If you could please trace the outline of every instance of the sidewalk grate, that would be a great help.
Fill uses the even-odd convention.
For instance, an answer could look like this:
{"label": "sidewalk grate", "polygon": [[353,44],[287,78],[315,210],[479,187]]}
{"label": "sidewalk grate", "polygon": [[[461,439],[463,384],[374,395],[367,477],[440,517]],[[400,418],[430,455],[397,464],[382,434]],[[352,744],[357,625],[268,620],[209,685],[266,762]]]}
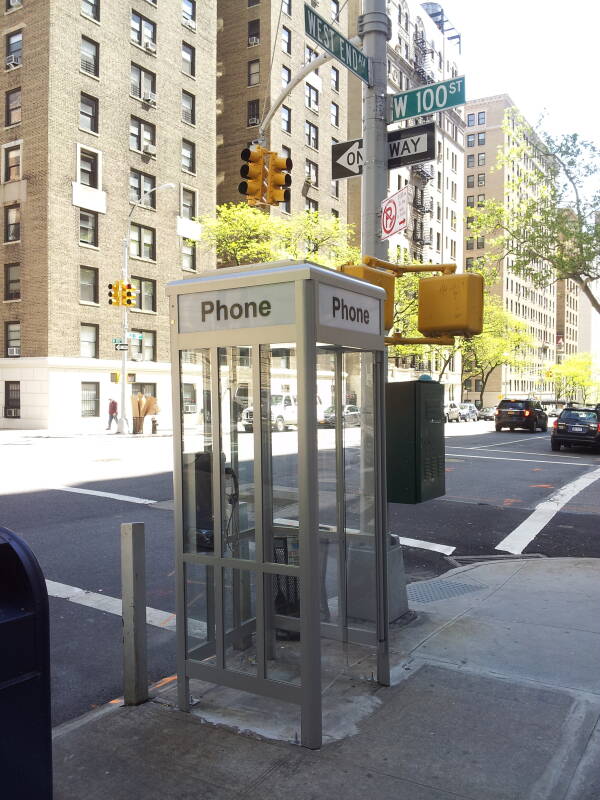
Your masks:
{"label": "sidewalk grate", "polygon": [[407,585],[407,593],[409,601],[420,603],[429,603],[483,590],[489,587],[480,583],[476,584],[453,581],[442,579],[436,579],[431,581],[421,581]]}

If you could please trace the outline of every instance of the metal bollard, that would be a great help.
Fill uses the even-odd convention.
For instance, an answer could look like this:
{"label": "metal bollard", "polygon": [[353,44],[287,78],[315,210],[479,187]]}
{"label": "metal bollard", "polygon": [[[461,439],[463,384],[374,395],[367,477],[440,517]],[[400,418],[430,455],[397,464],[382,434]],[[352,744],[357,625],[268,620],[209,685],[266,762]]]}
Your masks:
{"label": "metal bollard", "polygon": [[139,705],[148,699],[146,620],[145,563],[145,534],[144,523],[125,523],[121,525],[122,612],[123,634],[123,677],[125,705]]}

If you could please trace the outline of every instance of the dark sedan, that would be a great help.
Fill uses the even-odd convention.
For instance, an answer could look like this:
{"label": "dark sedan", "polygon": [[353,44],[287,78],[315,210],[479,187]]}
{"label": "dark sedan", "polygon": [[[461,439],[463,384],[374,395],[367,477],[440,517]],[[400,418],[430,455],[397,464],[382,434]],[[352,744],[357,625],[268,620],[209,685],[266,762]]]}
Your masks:
{"label": "dark sedan", "polygon": [[582,407],[570,407],[563,410],[553,424],[551,436],[551,449],[556,452],[563,446],[568,447],[580,445],[600,449],[600,408],[593,409]]}

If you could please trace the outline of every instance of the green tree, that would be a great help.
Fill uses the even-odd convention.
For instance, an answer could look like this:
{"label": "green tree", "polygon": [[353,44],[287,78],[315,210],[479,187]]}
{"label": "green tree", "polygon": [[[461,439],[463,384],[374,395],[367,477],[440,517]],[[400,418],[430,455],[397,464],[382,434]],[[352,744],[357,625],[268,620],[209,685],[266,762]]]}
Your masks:
{"label": "green tree", "polygon": [[463,339],[461,343],[462,363],[462,381],[475,378],[481,381],[480,400],[483,405],[483,396],[490,376],[500,365],[509,365],[517,368],[525,365],[526,349],[531,343],[531,338],[528,333],[526,325],[504,309],[499,298],[489,294],[485,296],[484,313],[484,325],[482,333],[469,339]]}
{"label": "green tree", "polygon": [[307,259],[328,267],[335,268],[347,263],[360,263],[361,254],[359,248],[350,245],[354,226],[341,222],[338,217],[322,215],[317,211],[306,211],[295,215],[287,219],[279,219],[277,233],[281,256],[299,260]]}
{"label": "green tree", "polygon": [[208,216],[200,218],[202,229],[201,239],[198,244],[214,251],[222,265],[236,265],[274,260],[273,230],[270,217],[259,210],[244,203],[235,204],[229,203],[217,207],[216,217]]}
{"label": "green tree", "polygon": [[555,137],[543,132],[535,133],[515,109],[508,109],[503,123],[508,146],[499,151],[497,166],[507,177],[507,195],[505,200],[488,200],[480,207],[467,209],[471,236],[487,236],[490,247],[487,263],[497,263],[508,257],[511,271],[532,280],[536,286],[545,286],[562,279],[572,279],[588,298],[596,311],[600,314],[600,301],[592,290],[592,283],[600,278],[600,226],[598,216],[600,209],[600,150],[591,142],[583,140],[575,133]]}
{"label": "green tree", "polygon": [[592,356],[588,353],[576,353],[566,358],[559,364],[555,364],[548,368],[546,377],[554,383],[556,400],[564,400],[568,401],[579,400],[585,403],[591,398],[593,392],[598,389],[598,385],[593,376]]}

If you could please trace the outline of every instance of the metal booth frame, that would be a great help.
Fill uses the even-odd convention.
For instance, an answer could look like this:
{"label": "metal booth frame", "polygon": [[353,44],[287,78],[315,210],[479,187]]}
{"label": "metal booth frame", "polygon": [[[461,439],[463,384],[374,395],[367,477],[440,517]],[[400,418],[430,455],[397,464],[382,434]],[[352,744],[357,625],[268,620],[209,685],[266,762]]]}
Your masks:
{"label": "metal booth frame", "polygon": [[[378,683],[389,686],[388,605],[384,421],[385,349],[383,323],[384,290],[338,272],[307,262],[286,261],[206,272],[195,278],[167,284],[170,315],[173,412],[178,701],[181,710],[190,710],[190,678],[298,704],[301,711],[301,744],[309,748],[320,748],[322,741],[321,636],[372,645],[376,653]],[[185,552],[183,513],[183,417],[181,352],[202,349],[210,352],[211,475],[220,476],[222,467],[218,359],[218,349],[243,346],[259,352],[259,345],[295,344],[297,369],[298,513],[299,564],[273,563],[264,546],[264,484],[268,467],[263,461],[263,435],[261,414],[254,414],[254,474],[255,560],[236,558],[223,554],[222,495],[218,479],[212,479],[212,500],[214,511],[214,545],[212,553]],[[342,351],[370,352],[373,356],[372,376],[373,420],[372,487],[375,573],[374,599],[376,616],[373,631],[354,631],[344,623],[342,633],[321,620],[317,443],[317,423],[315,407],[317,351],[323,342],[341,364]],[[200,298],[205,292],[253,291],[284,284],[293,284],[293,319],[281,323],[228,329],[183,331],[181,305],[188,294]],[[265,666],[265,588],[271,575],[291,575],[300,579],[300,686],[268,678]],[[227,634],[224,623],[223,572],[227,569],[254,573],[255,600],[256,676],[226,669],[224,659]],[[185,572],[193,565],[211,566],[214,584],[206,586],[206,598],[213,597],[215,642],[211,644],[214,667],[188,657],[187,642],[188,628]],[[319,303],[323,294],[337,290],[366,298],[379,315],[376,333],[325,324]],[[256,407],[261,385],[260,358],[252,357],[251,365]],[[336,487],[338,529],[344,531],[344,494]],[[341,458],[340,424],[336,425],[336,459]],[[341,412],[341,396],[337,391],[337,410]]]}

